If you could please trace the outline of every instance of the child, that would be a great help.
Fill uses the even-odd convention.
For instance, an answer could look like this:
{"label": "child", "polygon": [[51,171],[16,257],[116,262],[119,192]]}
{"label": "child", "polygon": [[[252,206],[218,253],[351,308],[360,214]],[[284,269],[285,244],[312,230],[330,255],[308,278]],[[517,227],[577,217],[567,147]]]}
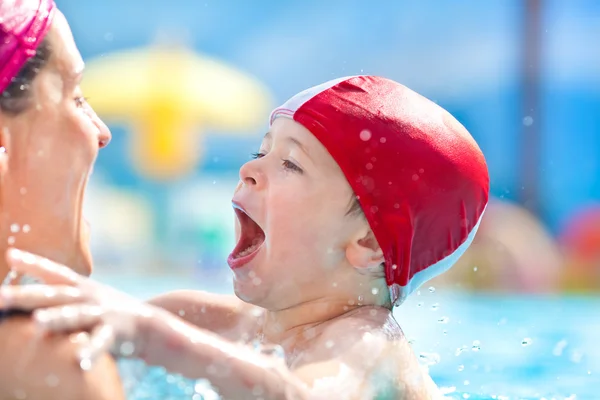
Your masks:
{"label": "child", "polygon": [[[470,245],[488,201],[489,176],[483,154],[467,131],[446,110],[394,81],[374,76],[358,76],[334,80],[301,92],[272,113],[270,128],[255,158],[240,169],[240,181],[232,201],[237,217],[237,245],[227,260],[234,274],[234,290],[237,297],[186,291],[165,294],[144,305],[52,262],[16,251],[8,252],[9,263],[21,272],[45,279],[48,283],[75,286],[80,290],[61,287],[35,289],[3,288],[1,293],[7,306],[31,309],[51,307],[34,315],[47,330],[61,331],[97,325],[92,347],[84,349],[84,360],[110,345],[115,349],[124,343],[133,343],[133,355],[191,378],[208,378],[225,398],[306,399],[310,398],[363,399],[386,398],[428,399],[440,396],[428,376],[423,373],[392,313],[392,306],[399,304],[422,283],[450,267]],[[270,349],[279,345],[286,359],[281,364],[274,355],[257,354],[245,343],[254,340]]]}

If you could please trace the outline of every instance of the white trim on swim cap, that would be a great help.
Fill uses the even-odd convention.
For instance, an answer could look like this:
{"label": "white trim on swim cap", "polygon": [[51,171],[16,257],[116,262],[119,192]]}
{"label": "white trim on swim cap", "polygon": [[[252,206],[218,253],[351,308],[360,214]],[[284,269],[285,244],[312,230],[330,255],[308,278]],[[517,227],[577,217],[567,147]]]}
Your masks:
{"label": "white trim on swim cap", "polygon": [[471,231],[465,241],[453,252],[436,263],[418,272],[411,278],[406,286],[402,286],[395,284],[389,287],[391,300],[393,305],[400,305],[410,294],[416,290],[423,284],[429,280],[445,272],[452,267],[465,252],[471,244],[477,232],[486,209],[486,205],[477,223]]}
{"label": "white trim on swim cap", "polygon": [[319,94],[342,82],[357,76],[348,76],[346,77],[338,78],[312,87],[300,92],[289,99],[282,105],[273,110],[270,116],[269,124],[270,126],[277,117],[286,117],[292,119],[295,112],[305,103]]}

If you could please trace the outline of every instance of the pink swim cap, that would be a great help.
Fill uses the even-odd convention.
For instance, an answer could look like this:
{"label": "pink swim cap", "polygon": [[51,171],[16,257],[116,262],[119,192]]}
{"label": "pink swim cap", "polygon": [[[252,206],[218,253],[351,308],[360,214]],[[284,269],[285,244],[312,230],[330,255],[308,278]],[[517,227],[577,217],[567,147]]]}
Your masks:
{"label": "pink swim cap", "polygon": [[443,108],[411,90],[391,80],[373,76],[358,76],[337,79],[301,92],[273,111],[271,121],[278,117],[290,118],[306,127],[325,147],[338,164],[355,193],[376,238],[384,253],[386,279],[394,303],[398,304],[423,283],[450,268],[471,244],[487,204],[489,193],[489,176],[484,156],[475,141],[463,126]]}
{"label": "pink swim cap", "polygon": [[50,28],[56,6],[53,0],[0,0],[0,94],[4,91],[18,74],[29,58],[34,56],[37,48]]}

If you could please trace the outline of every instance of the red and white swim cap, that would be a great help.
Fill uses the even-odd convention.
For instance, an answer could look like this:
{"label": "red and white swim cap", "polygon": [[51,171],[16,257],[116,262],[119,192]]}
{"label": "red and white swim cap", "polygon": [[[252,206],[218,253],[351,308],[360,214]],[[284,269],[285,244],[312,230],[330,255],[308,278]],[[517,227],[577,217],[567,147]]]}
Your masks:
{"label": "red and white swim cap", "polygon": [[306,127],[325,147],[337,162],[355,193],[376,238],[384,253],[386,278],[394,304],[398,304],[423,283],[449,269],[471,244],[487,204],[489,192],[489,176],[484,156],[477,144],[465,128],[445,110],[433,102],[392,80],[374,76],[356,76],[336,79],[306,90],[294,96],[271,114],[271,123],[278,117],[290,118]]}

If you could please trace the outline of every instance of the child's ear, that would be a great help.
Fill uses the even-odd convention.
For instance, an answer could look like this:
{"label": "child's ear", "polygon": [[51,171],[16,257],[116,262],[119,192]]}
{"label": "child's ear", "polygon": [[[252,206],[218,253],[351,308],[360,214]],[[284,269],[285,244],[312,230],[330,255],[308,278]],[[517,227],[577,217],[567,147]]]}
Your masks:
{"label": "child's ear", "polygon": [[346,248],[346,258],[351,265],[357,268],[364,268],[369,269],[376,268],[384,262],[384,255],[372,231],[368,227],[357,234],[355,238],[350,242]]}

